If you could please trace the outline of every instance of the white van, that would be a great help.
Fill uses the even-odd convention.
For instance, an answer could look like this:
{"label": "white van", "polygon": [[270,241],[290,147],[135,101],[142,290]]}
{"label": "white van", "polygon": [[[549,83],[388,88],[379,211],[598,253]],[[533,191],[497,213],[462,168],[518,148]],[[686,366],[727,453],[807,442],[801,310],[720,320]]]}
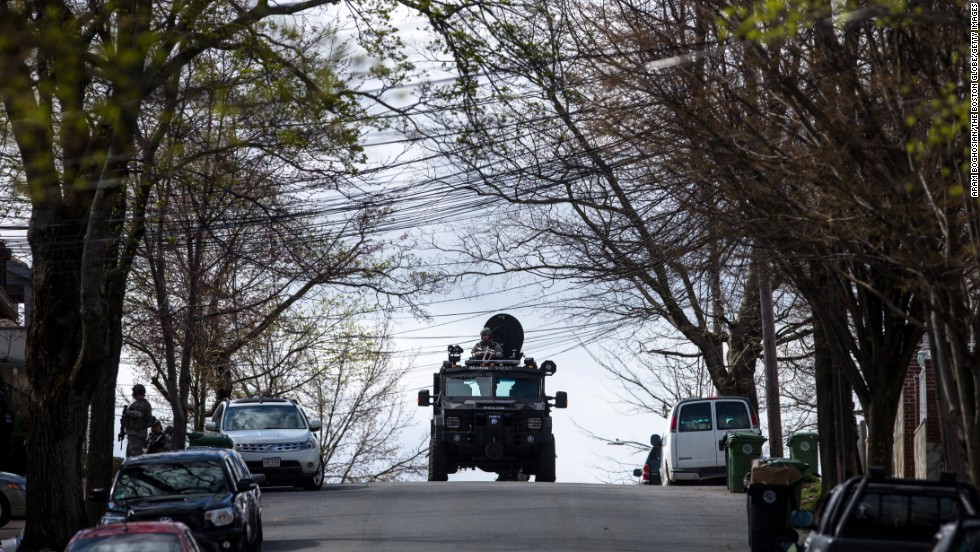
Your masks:
{"label": "white van", "polygon": [[668,416],[669,430],[663,444],[662,464],[660,472],[663,485],[668,485],[677,481],[699,481],[726,478],[726,451],[718,445],[729,431],[750,431],[761,435],[758,416],[745,397],[721,397],[684,399],[675,405]]}

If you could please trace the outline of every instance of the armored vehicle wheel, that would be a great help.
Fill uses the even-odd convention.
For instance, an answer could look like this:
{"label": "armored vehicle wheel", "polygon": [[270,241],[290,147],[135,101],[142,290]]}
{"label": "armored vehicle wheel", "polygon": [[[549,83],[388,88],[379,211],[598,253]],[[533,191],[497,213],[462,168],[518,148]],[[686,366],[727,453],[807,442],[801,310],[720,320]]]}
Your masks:
{"label": "armored vehicle wheel", "polygon": [[556,478],[556,462],[555,441],[553,439],[542,444],[539,451],[538,466],[535,478],[535,482],[555,482]]}
{"label": "armored vehicle wheel", "polygon": [[447,452],[445,443],[438,443],[434,438],[430,438],[428,472],[428,481],[448,481],[448,465]]}

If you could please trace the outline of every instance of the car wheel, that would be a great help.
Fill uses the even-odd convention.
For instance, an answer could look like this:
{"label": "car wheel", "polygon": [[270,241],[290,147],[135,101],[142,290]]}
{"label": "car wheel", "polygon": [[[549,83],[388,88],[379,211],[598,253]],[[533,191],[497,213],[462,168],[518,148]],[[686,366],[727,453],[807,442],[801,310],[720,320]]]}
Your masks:
{"label": "car wheel", "polygon": [[261,552],[261,547],[263,540],[263,535],[262,528],[261,519],[259,516],[255,527],[252,541],[248,543],[246,548],[247,552]]}
{"label": "car wheel", "polygon": [[322,461],[315,474],[311,476],[304,482],[303,487],[305,491],[316,491],[321,489],[324,481],[323,467]]}
{"label": "car wheel", "polygon": [[11,518],[12,513],[10,504],[7,498],[2,494],[0,494],[0,527],[7,525]]}
{"label": "car wheel", "polygon": [[448,454],[445,443],[436,442],[435,438],[430,438],[428,469],[428,481],[448,481]]}
{"label": "car wheel", "polygon": [[555,482],[556,478],[556,446],[554,438],[540,446],[538,466],[535,477],[535,482]]}

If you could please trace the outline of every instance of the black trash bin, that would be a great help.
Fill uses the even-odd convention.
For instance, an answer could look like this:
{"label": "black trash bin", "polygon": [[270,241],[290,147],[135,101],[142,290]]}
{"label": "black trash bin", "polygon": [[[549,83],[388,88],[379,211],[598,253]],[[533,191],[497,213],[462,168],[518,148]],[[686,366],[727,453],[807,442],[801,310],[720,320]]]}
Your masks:
{"label": "black trash bin", "polygon": [[780,544],[786,542],[794,542],[798,541],[798,535],[791,525],[791,511],[797,508],[792,507],[794,491],[791,485],[750,484],[746,489],[747,499],[749,543],[752,552],[770,552],[781,549]]}

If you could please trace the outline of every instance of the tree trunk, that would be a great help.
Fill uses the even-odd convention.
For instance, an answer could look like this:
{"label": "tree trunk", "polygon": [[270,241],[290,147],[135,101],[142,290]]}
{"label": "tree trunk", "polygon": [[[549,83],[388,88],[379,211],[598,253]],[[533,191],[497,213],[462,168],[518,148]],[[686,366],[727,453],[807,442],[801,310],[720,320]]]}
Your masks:
{"label": "tree trunk", "polygon": [[832,430],[837,426],[836,419],[840,413],[837,409],[835,375],[831,352],[826,341],[826,336],[818,320],[814,318],[814,360],[818,434],[821,467],[820,471],[823,483],[822,488],[822,497],[827,495],[832,487],[844,481],[843,472],[839,467],[840,459],[839,453],[848,449],[840,445],[839,432]]}
{"label": "tree trunk", "polygon": [[[113,459],[117,440],[114,432],[117,378],[122,346],[122,317],[110,317],[108,322],[111,360],[105,367],[92,402],[89,429],[85,492],[97,488],[109,489],[112,482],[114,464]],[[113,280],[116,284],[109,287],[117,288],[107,292],[112,312],[122,312],[124,295],[121,288],[124,284]],[[97,524],[105,509],[105,503],[90,501],[86,498],[86,509],[90,526]],[[125,458],[125,452],[121,451],[120,456]]]}
{"label": "tree trunk", "polygon": [[[980,479],[980,453],[977,449],[980,438],[980,421],[975,417],[980,408],[975,390],[980,388],[975,362],[969,355],[969,332],[958,333],[956,328],[946,324],[942,313],[955,312],[950,303],[955,300],[946,293],[933,292],[929,323],[930,335],[931,368],[935,371],[941,429],[944,469],[956,473],[959,478],[976,484]],[[954,347],[950,344],[955,340],[967,341]]]}
{"label": "tree trunk", "polygon": [[21,550],[25,552],[47,548],[63,549],[74,533],[86,525],[82,492],[81,453],[85,435],[92,385],[76,385],[72,378],[77,352],[81,347],[79,280],[82,237],[84,229],[66,222],[85,218],[76,213],[52,211],[37,212],[29,233],[33,262],[32,272],[33,312],[28,329],[27,352],[31,410],[27,446],[27,478],[31,483],[31,497],[27,504],[28,519],[45,521],[26,525]]}
{"label": "tree trunk", "polygon": [[[113,459],[116,442],[114,433],[117,366],[115,370],[107,370],[92,402],[88,439],[88,452],[86,466],[85,492],[98,488],[109,489],[113,474]],[[106,503],[98,501],[91,501],[86,498],[86,506],[88,525],[92,526],[96,525],[105,511]],[[119,456],[124,457],[126,452],[121,451]]]}
{"label": "tree trunk", "polygon": [[821,474],[823,483],[817,511],[821,510],[825,500],[834,486],[861,472],[857,443],[856,421],[850,387],[840,367],[834,363],[831,349],[826,341],[827,337],[818,320],[814,318],[814,354],[818,425],[818,437],[820,450]]}
{"label": "tree trunk", "polygon": [[898,400],[887,396],[883,393],[876,393],[871,396],[871,402],[866,409],[865,414],[868,426],[867,451],[867,467],[879,466],[885,468],[886,474],[893,474],[894,425],[898,408]]}

